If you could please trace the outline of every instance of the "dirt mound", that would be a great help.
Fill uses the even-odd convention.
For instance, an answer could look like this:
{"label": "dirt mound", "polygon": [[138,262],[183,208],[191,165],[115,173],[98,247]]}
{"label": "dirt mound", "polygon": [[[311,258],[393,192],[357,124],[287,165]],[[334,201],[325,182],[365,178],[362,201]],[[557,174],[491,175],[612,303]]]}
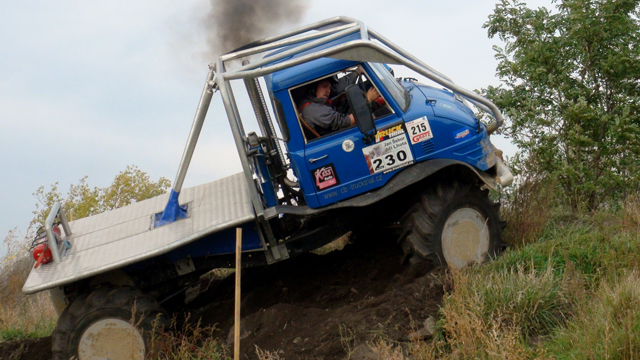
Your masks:
{"label": "dirt mound", "polygon": [[[442,269],[433,269],[424,262],[400,265],[401,251],[394,241],[394,234],[379,233],[361,237],[344,249],[322,256],[307,254],[266,268],[246,270],[243,274],[242,303],[241,342],[244,353],[242,358],[257,359],[255,345],[264,350],[279,352],[286,359],[345,359],[348,352],[379,337],[394,341],[406,341],[411,332],[422,326],[425,319],[436,314],[443,295],[444,274]],[[200,297],[193,306],[194,319],[201,317],[204,324],[216,324],[221,330],[221,340],[231,346],[233,319],[233,276],[221,282]]]}
{"label": "dirt mound", "polygon": [[[342,250],[323,255],[306,254],[268,267],[243,270],[241,340],[243,359],[257,359],[255,347],[274,352],[287,359],[345,359],[350,352],[367,353],[366,343],[379,338],[400,342],[407,341],[409,333],[422,326],[425,319],[436,314],[442,299],[445,283],[444,269],[434,269],[424,262],[400,265],[401,251],[393,239],[398,237],[391,231],[375,233],[364,234]],[[216,325],[221,342],[233,346],[234,280],[232,276],[211,284],[206,291],[184,309],[192,314],[191,319],[201,319],[203,325]],[[51,338],[45,338],[0,343],[0,360],[47,359],[51,358]]]}
{"label": "dirt mound", "polygon": [[0,360],[22,360],[20,359],[29,360],[50,360],[52,356],[51,351],[51,337],[47,337],[43,338],[19,340],[14,341],[0,342]]}

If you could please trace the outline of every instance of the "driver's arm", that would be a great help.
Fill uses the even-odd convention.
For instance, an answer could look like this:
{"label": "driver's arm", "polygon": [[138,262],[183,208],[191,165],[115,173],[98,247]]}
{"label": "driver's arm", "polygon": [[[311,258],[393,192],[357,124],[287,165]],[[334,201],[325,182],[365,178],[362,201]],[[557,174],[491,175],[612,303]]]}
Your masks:
{"label": "driver's arm", "polygon": [[350,85],[355,84],[359,76],[365,72],[359,65],[355,70],[351,72],[339,79],[337,83],[332,86],[332,92],[339,94],[345,91],[346,87]]}

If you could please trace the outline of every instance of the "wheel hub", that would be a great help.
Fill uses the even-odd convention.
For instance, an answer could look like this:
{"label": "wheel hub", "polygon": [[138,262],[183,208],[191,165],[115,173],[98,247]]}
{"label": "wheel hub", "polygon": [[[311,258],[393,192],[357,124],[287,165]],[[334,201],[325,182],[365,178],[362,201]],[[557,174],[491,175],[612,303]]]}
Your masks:
{"label": "wheel hub", "polygon": [[117,318],[109,318],[99,320],[90,325],[83,333],[78,346],[78,355],[80,360],[108,359],[112,360],[131,359],[140,360],[144,359],[145,349],[144,341],[138,330],[128,322]]}
{"label": "wheel hub", "polygon": [[443,254],[448,265],[453,268],[459,269],[470,263],[479,263],[484,260],[489,250],[490,235],[486,219],[476,210],[469,208],[461,208],[452,213],[447,220],[444,226],[441,239]]}

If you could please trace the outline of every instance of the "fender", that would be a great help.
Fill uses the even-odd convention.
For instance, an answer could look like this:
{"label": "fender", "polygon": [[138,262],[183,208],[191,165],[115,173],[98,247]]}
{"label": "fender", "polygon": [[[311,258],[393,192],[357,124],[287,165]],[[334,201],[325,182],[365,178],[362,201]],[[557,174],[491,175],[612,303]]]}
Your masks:
{"label": "fender", "polygon": [[422,180],[442,169],[455,165],[461,165],[466,167],[473,171],[489,188],[496,190],[498,183],[494,177],[484,171],[480,171],[474,167],[466,163],[460,161],[449,159],[435,159],[422,162],[407,168],[398,173],[382,187],[371,192],[337,203],[318,209],[313,209],[307,206],[278,205],[265,210],[265,218],[270,219],[282,214],[305,215],[316,214],[340,208],[353,207],[362,207],[370,205],[379,201],[395,193],[404,188]]}

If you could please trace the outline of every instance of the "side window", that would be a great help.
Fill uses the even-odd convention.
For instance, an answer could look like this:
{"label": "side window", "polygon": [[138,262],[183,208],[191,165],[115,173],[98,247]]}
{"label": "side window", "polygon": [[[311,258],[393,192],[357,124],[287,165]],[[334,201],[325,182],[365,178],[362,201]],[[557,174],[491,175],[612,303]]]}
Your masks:
{"label": "side window", "polygon": [[353,84],[358,85],[368,100],[371,108],[374,120],[384,117],[394,112],[374,84],[368,77],[361,66],[340,71],[331,75],[316,79],[289,89],[290,95],[294,104],[300,127],[307,142],[337,133],[355,126],[355,122],[351,114],[345,92],[346,87]]}

